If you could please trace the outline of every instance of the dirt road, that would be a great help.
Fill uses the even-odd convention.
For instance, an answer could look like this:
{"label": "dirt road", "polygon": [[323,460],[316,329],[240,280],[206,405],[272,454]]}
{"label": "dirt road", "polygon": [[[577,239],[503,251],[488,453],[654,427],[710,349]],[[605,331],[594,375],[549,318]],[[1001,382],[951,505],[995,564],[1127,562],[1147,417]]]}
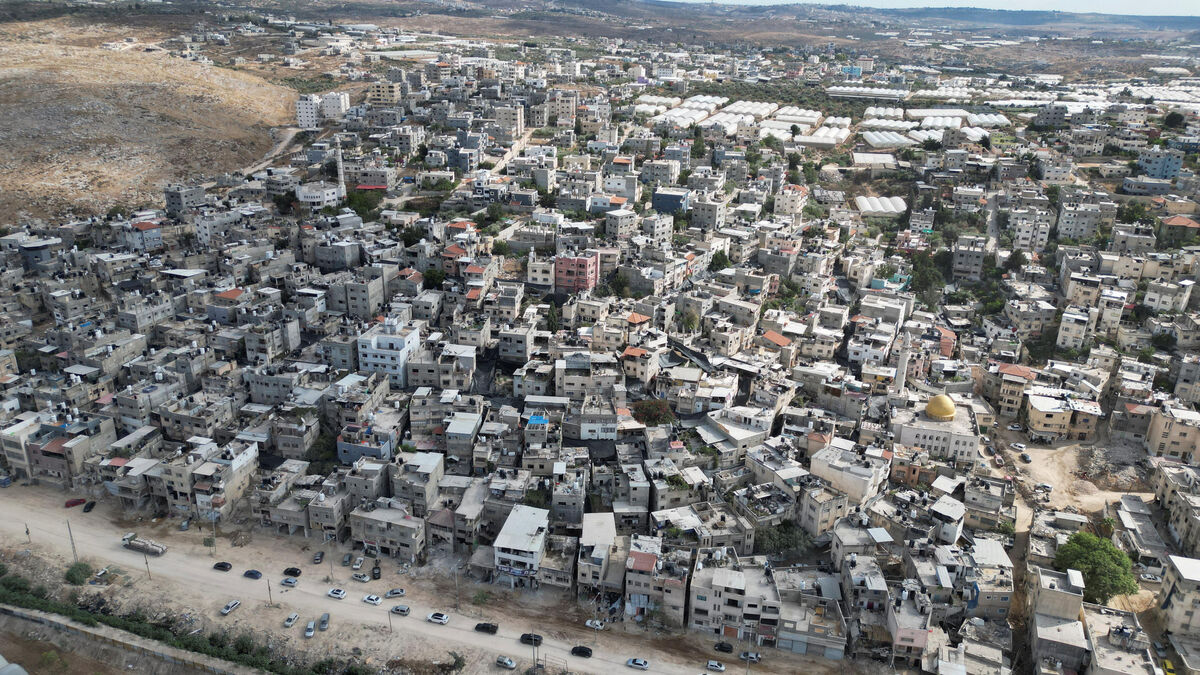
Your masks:
{"label": "dirt road", "polygon": [[[340,567],[340,550],[329,583],[330,563],[313,566],[311,552],[301,552],[302,545],[315,545],[314,541],[258,534],[248,547],[230,548],[223,538],[214,559],[200,543],[203,532],[165,532],[146,523],[139,529],[171,547],[163,557],[148,559],[150,579],[142,555],[120,547],[120,536],[131,528],[103,503],[92,513],[63,509],[64,493],[41,488],[14,486],[0,492],[0,541],[12,547],[26,544],[25,525],[29,525],[33,548],[71,560],[71,546],[65,521],[69,517],[78,555],[99,565],[117,564],[137,580],[131,593],[143,598],[160,598],[201,613],[212,626],[272,632],[289,647],[315,655],[348,654],[357,647],[366,661],[377,666],[392,658],[447,659],[448,650],[460,651],[468,660],[467,673],[495,672],[494,660],[500,653],[516,659],[521,669],[532,663],[532,648],[519,643],[519,634],[533,630],[546,636],[538,654],[565,664],[575,673],[623,673],[628,657],[648,658],[653,673],[694,673],[702,671],[706,659],[719,656],[711,651],[712,638],[691,634],[657,646],[650,635],[609,630],[597,635],[584,627],[565,629],[553,617],[566,608],[548,609],[545,621],[535,622],[511,619],[496,602],[484,607],[471,606],[468,593],[462,594],[462,612],[454,611],[454,596],[438,592],[436,585],[399,574],[394,563],[384,563],[384,578],[364,584],[350,580],[351,568]],[[856,666],[764,650],[767,660],[753,668],[755,673],[854,672]],[[405,587],[409,595],[378,607],[361,602],[366,593],[382,595],[391,587]],[[308,641],[303,638],[304,624],[326,612],[331,614],[331,629]],[[279,587],[282,569],[293,564],[304,570],[297,589]],[[573,645],[591,645],[596,655],[587,660],[569,656]],[[474,632],[475,623],[485,620],[501,625],[495,636]],[[389,630],[389,607],[401,602],[413,608],[409,617],[393,616]],[[447,626],[428,623],[424,617],[435,610],[451,615]],[[240,599],[243,605],[228,617],[220,617],[218,610],[231,599]],[[283,629],[282,621],[292,611],[303,617],[293,629]],[[347,590],[347,599],[339,601],[325,596],[333,585]],[[233,570],[224,574],[211,569],[216,559],[232,562]],[[256,581],[241,576],[249,568],[262,570],[264,578]]]}

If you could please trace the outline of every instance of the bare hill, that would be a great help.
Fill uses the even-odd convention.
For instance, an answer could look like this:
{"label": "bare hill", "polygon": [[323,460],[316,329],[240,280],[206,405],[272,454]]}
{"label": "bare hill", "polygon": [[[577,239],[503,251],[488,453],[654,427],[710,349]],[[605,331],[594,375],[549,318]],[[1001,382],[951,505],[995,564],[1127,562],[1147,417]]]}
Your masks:
{"label": "bare hill", "polygon": [[32,215],[102,213],[115,204],[134,206],[158,201],[162,184],[184,177],[211,176],[250,165],[273,145],[268,128],[289,123],[295,93],[252,75],[171,58],[160,52],[116,51],[100,47],[54,44],[40,33],[13,30],[12,23],[0,34],[0,146],[7,150],[0,155],[0,225],[14,222],[21,213]]}

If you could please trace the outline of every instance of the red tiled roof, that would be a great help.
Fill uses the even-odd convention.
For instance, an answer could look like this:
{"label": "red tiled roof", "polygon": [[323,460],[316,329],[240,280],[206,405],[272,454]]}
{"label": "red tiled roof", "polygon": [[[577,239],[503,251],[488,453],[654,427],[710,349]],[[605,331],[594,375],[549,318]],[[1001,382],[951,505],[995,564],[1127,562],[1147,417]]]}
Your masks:
{"label": "red tiled roof", "polygon": [[1036,372],[1032,369],[1028,367],[1015,364],[1003,363],[998,366],[998,372],[1003,375],[1006,374],[1021,377],[1033,381],[1036,377]]}
{"label": "red tiled roof", "polygon": [[233,289],[216,294],[216,297],[227,300],[236,300],[245,292],[241,289]]}
{"label": "red tiled roof", "polygon": [[474,274],[483,274],[486,270],[485,268],[474,264],[472,264],[467,266],[465,273]]}
{"label": "red tiled roof", "polygon": [[1185,216],[1181,215],[1176,215],[1162,220],[1163,225],[1175,227],[1200,228],[1200,223]]}
{"label": "red tiled roof", "polygon": [[159,229],[160,225],[158,223],[148,222],[139,222],[133,224],[132,227],[140,231],[146,231],[155,229]]}
{"label": "red tiled roof", "polygon": [[644,349],[639,348],[630,346],[627,346],[622,355],[624,357],[640,357],[645,356],[648,352]]}
{"label": "red tiled roof", "polygon": [[791,344],[791,340],[772,330],[769,330],[764,333],[763,337],[770,342],[781,347],[785,347]]}
{"label": "red tiled roof", "polygon": [[474,300],[479,298],[481,293],[481,289],[477,288],[472,288],[466,293],[466,298],[470,300]]}
{"label": "red tiled roof", "polygon": [[109,461],[109,465],[117,467],[125,466],[129,462],[128,458],[120,457],[112,457]]}
{"label": "red tiled roof", "polygon": [[657,556],[652,554],[640,551],[630,551],[628,555],[628,568],[640,572],[649,572],[653,570],[657,561]]}

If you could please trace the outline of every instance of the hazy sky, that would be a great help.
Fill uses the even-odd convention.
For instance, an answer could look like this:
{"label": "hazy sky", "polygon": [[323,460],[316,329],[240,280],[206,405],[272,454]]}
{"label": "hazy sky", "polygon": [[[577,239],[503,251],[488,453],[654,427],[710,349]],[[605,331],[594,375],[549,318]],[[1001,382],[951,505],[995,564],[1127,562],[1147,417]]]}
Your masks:
{"label": "hazy sky", "polygon": [[[1192,16],[1200,15],[1200,0],[1142,0],[1133,3],[1122,0],[849,0],[841,4],[888,8],[938,7],[975,7],[989,9],[1024,10],[1056,10],[1072,12],[1089,12],[1119,14]],[[835,0],[821,0],[817,2],[807,3],[802,0],[717,0],[724,4],[757,5],[788,4],[840,4]],[[681,0],[685,2],[706,2],[709,0]]]}

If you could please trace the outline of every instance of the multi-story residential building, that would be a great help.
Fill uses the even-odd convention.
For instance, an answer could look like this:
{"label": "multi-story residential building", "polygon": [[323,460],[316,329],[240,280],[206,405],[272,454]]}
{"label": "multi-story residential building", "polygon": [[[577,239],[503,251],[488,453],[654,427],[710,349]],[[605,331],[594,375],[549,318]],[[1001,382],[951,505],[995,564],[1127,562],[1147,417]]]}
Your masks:
{"label": "multi-story residential building", "polygon": [[689,628],[732,640],[746,640],[758,645],[774,642],[780,623],[782,601],[764,559],[740,558],[733,549],[727,547],[699,548],[691,580],[689,611],[687,624]]}
{"label": "multi-story residential building", "polygon": [[439,494],[439,485],[444,475],[444,454],[429,452],[419,452],[407,457],[399,457],[392,478],[392,491],[396,498],[404,501],[411,505],[412,514],[425,518],[437,506]]}
{"label": "multi-story residential building", "polygon": [[1150,455],[1180,460],[1190,464],[1200,462],[1200,413],[1177,405],[1164,404],[1152,413],[1145,439],[1145,448]]}
{"label": "multi-story residential building", "polygon": [[540,565],[545,553],[545,548],[549,525],[549,511],[523,505],[515,505],[511,510],[494,542],[495,569],[500,578],[508,578],[511,586],[516,587],[518,580],[534,581],[538,576]]}
{"label": "multi-story residential building", "polygon": [[361,545],[366,555],[385,555],[410,564],[416,564],[422,561],[426,543],[425,519],[414,516],[411,512],[385,498],[353,509],[348,516],[351,541],[356,545]]}
{"label": "multi-story residential building", "polygon": [[1151,178],[1163,180],[1171,180],[1178,176],[1182,168],[1185,153],[1181,150],[1155,146],[1141,150],[1137,160],[1138,168]]}
{"label": "multi-story residential building", "polygon": [[690,547],[675,548],[664,545],[661,537],[634,534],[631,538],[629,550],[625,562],[625,611],[627,616],[652,618],[665,625],[672,626],[685,626],[689,574],[691,566],[692,551]]}
{"label": "multi-story residential building", "polygon": [[420,325],[414,321],[403,322],[396,318],[388,318],[381,324],[376,324],[357,338],[357,346],[358,370],[386,375],[392,387],[399,389],[407,387],[408,360],[417,351],[420,344]]}

